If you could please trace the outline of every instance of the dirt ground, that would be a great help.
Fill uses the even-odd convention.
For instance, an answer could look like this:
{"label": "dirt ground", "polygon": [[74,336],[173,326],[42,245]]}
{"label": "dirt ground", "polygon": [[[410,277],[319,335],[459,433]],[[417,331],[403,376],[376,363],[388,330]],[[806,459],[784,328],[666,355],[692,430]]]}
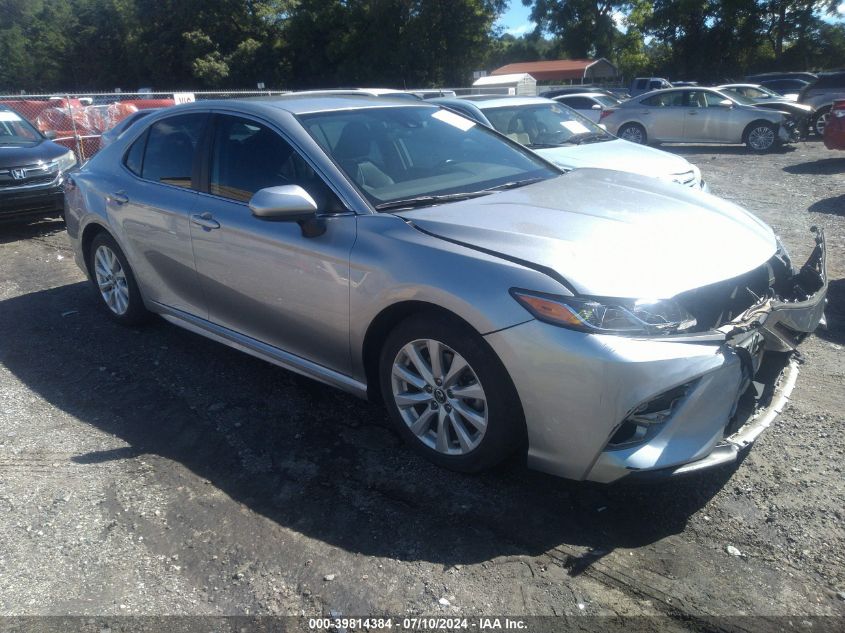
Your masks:
{"label": "dirt ground", "polygon": [[[61,222],[47,221],[0,229],[0,615],[323,615],[477,615],[662,616],[641,621],[654,629],[753,629],[748,620],[731,618],[707,622],[711,616],[792,616],[781,621],[805,630],[845,627],[845,353],[845,154],[826,150],[820,142],[806,142],[771,155],[755,156],[740,148],[667,147],[700,166],[714,193],[743,204],[773,226],[800,264],[811,250],[811,224],[825,228],[829,252],[829,328],[803,343],[804,363],[790,404],[737,467],[658,485],[599,486],[555,479],[512,464],[476,477],[444,472],[414,456],[387,427],[382,409],[158,321],[140,330],[123,329],[105,318],[72,258]],[[602,630],[609,620],[583,618],[581,630]]]}

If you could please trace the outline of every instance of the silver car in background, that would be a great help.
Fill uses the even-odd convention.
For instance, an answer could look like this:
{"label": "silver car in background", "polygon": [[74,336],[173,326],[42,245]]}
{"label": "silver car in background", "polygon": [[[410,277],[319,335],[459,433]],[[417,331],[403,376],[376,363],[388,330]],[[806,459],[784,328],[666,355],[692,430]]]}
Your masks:
{"label": "silver car in background", "polygon": [[796,122],[788,114],[758,108],[752,101],[735,93],[721,92],[715,89],[697,88],[675,88],[647,93],[624,102],[602,120],[609,131],[624,139],[637,143],[682,142],[692,143],[745,144],[751,151],[764,152],[797,139]]}
{"label": "silver car in background", "polygon": [[456,99],[436,99],[435,102],[496,130],[510,139],[527,147],[544,158],[567,170],[589,167],[616,170],[649,176],[676,183],[695,189],[710,191],[698,168],[680,156],[645,146],[620,140],[570,107],[555,100],[532,97],[473,96]]}
{"label": "silver car in background", "polygon": [[791,351],[822,319],[827,286],[822,235],[809,262],[797,272],[770,228],[738,206],[701,192],[633,174],[588,168],[565,172],[487,128],[440,107],[385,98],[292,96],[253,100],[204,101],[166,109],[133,126],[74,175],[67,192],[67,230],[79,265],[89,276],[101,307],[117,322],[136,325],[152,311],[179,326],[356,395],[384,401],[397,432],[415,449],[440,466],[465,471],[480,470],[524,450],[530,466],[561,476],[607,482],[644,474],[667,476],[731,462],[766,426],[756,419],[745,425],[735,412],[768,354]]}

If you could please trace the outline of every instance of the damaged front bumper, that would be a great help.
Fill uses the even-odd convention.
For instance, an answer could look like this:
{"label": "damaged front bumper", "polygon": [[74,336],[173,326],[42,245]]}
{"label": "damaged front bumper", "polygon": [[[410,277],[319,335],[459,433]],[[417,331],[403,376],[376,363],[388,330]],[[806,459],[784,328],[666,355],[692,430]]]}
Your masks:
{"label": "damaged front bumper", "polygon": [[[692,473],[735,461],[779,413],[795,381],[797,366],[789,353],[823,321],[827,289],[824,234],[818,230],[812,255],[800,270],[779,281],[776,288],[722,328],[683,336],[640,339],[603,335],[586,335],[533,321],[485,337],[508,367],[524,407],[529,443],[528,466],[564,477],[610,483],[625,478],[661,478]],[[780,358],[783,362],[777,372],[768,367]]]}

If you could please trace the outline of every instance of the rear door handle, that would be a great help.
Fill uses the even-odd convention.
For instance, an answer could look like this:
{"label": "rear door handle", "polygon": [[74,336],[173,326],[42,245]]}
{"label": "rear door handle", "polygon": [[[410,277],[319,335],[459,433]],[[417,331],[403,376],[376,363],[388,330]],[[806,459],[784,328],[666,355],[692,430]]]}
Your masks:
{"label": "rear door handle", "polygon": [[112,201],[119,205],[123,205],[129,202],[129,198],[124,191],[121,191],[112,193],[109,197]]}
{"label": "rear door handle", "polygon": [[201,227],[206,230],[219,229],[221,225],[212,216],[210,212],[206,212],[201,214],[192,214],[190,217],[192,223]]}
{"label": "rear door handle", "polygon": [[698,112],[694,110],[688,112],[689,115],[694,116],[698,114]]}

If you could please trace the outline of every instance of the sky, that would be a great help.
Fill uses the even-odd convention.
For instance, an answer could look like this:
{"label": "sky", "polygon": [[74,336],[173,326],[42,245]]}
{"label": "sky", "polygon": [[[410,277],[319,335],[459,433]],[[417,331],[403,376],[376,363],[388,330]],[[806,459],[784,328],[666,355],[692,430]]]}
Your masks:
{"label": "sky", "polygon": [[523,35],[533,30],[535,25],[529,20],[530,12],[530,7],[524,7],[521,0],[510,0],[508,10],[502,15],[496,25],[501,26],[505,32],[517,36]]}
{"label": "sky", "polygon": [[[509,33],[517,37],[530,32],[534,29],[535,24],[529,20],[530,12],[530,7],[525,7],[521,0],[510,0],[508,9],[500,18],[496,25],[503,28],[504,32]],[[838,16],[827,16],[828,21],[836,21],[845,19],[845,0],[838,7]]]}

